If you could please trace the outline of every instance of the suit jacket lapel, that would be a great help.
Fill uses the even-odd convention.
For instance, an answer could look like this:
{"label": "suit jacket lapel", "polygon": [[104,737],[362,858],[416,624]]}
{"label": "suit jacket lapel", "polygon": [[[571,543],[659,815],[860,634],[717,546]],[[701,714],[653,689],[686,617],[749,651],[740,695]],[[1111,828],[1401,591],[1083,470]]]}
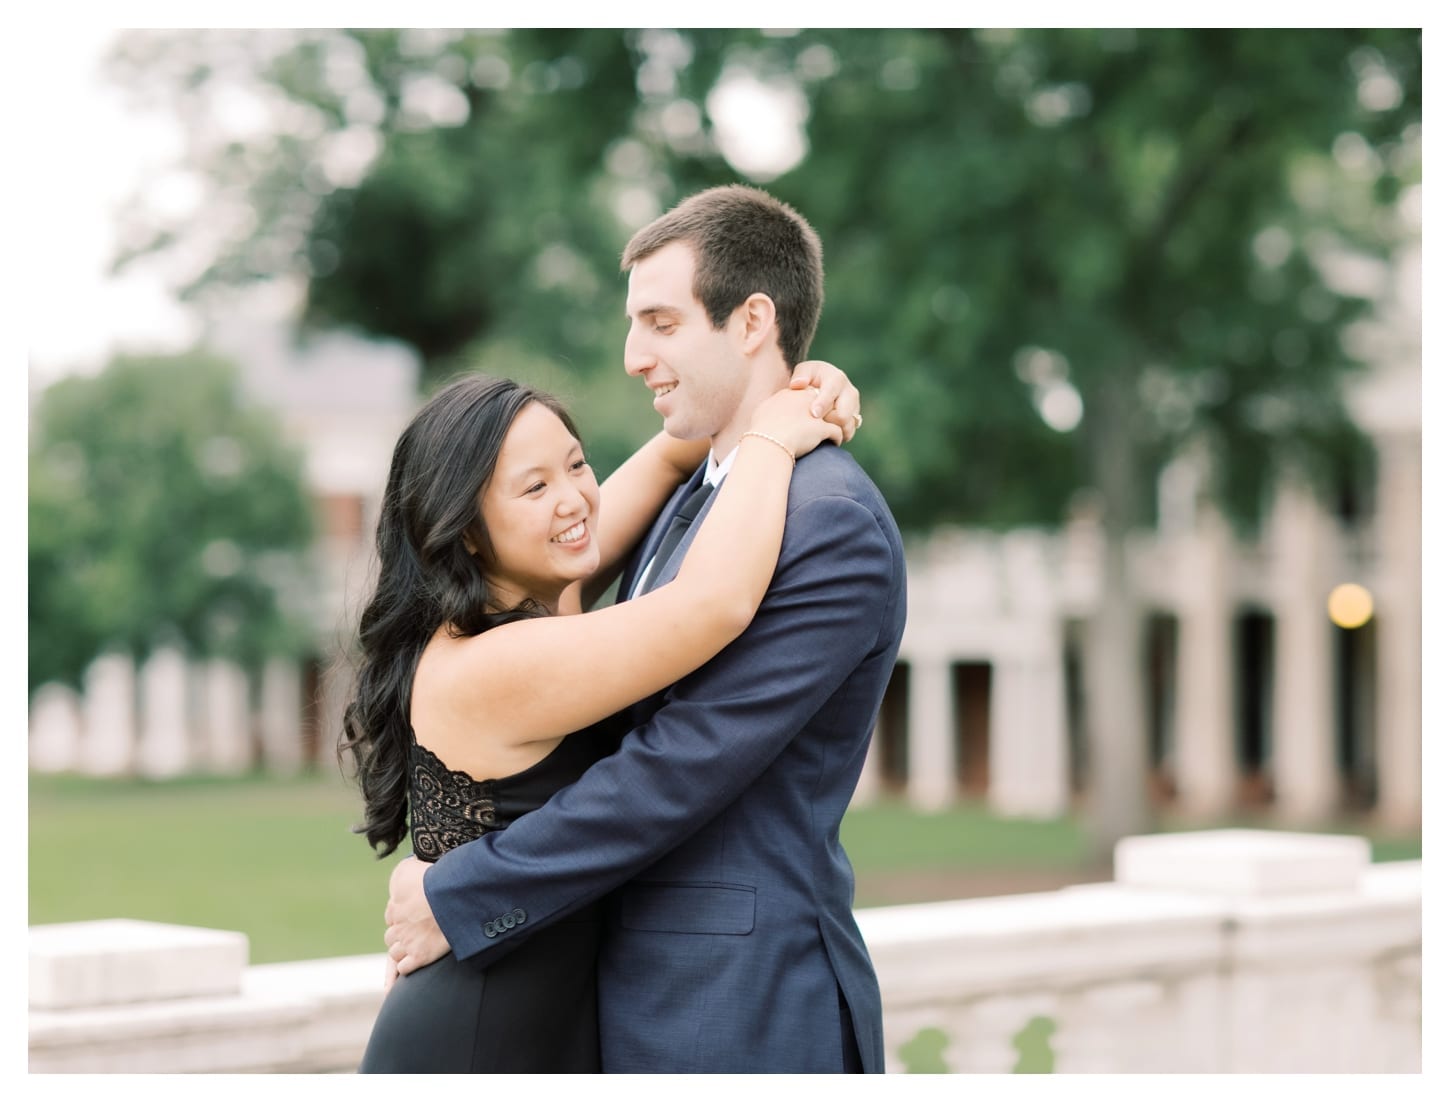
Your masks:
{"label": "suit jacket lapel", "polygon": [[[658,515],[651,528],[622,573],[616,599],[617,603],[628,599],[641,571],[650,561],[668,529],[671,521],[685,499],[703,483],[708,458],[687,481],[678,488]],[[714,501],[706,503],[700,514],[701,519]],[[686,547],[691,537],[687,535],[679,547]]]}
{"label": "suit jacket lapel", "polygon": [[[657,564],[655,571],[648,583],[650,590],[666,583],[675,577],[681,563],[701,525],[717,499],[713,493],[708,496],[700,507],[697,515],[669,556],[668,560]],[[698,487],[703,479],[699,481],[691,480],[691,489]]]}

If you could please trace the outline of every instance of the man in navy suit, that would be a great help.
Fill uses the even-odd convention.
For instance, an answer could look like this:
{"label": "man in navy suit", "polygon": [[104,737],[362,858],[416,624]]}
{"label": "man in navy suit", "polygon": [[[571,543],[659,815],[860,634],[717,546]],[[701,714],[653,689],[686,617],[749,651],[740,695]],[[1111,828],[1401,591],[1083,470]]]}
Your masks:
{"label": "man in navy suit", "polygon": [[[785,533],[776,574],[750,628],[708,664],[637,708],[619,750],[509,829],[460,846],[429,867],[407,859],[393,872],[387,941],[400,973],[411,972],[448,952],[484,967],[533,931],[614,890],[599,972],[602,1059],[607,1072],[880,1072],[884,1070],[880,992],[852,910],[854,877],[837,832],[858,778],[905,623],[905,564],[899,532],[880,493],[845,450],[822,446],[799,460],[792,480]],[[650,386],[667,431],[680,438],[711,438],[705,467],[678,491],[626,569],[619,591],[623,600],[672,578],[710,499],[677,546],[657,555],[674,513],[702,482],[723,478],[756,403],[790,383],[792,366],[804,360],[820,313],[823,279],[819,239],[797,212],[756,189],[730,185],[694,195],[632,237],[622,259],[629,276],[625,370]],[[725,338],[726,319],[748,310],[776,336],[747,351]]]}

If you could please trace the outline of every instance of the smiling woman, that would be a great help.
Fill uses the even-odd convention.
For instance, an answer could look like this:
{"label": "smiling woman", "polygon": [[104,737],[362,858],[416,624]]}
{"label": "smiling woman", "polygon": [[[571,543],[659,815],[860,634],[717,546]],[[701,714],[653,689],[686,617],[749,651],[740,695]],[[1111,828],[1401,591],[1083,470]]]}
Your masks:
{"label": "smiling woman", "polygon": [[[410,827],[415,855],[428,862],[539,807],[618,745],[617,713],[699,667],[748,627],[777,563],[794,460],[826,439],[841,441],[843,429],[810,410],[825,397],[816,388],[784,389],[756,405],[726,481],[682,561],[657,571],[658,586],[622,604],[583,613],[587,597],[612,580],[670,495],[699,468],[706,446],[657,435],[599,487],[570,416],[552,396],[507,380],[470,375],[445,387],[420,410],[396,444],[378,525],[379,581],[361,620],[362,657],[354,700],[346,708],[344,748],[357,754],[369,842],[387,855]],[[488,971],[487,988],[478,972],[448,956],[399,982],[383,1008],[361,1070],[598,1070],[594,983],[601,911],[593,904],[539,933]],[[508,914],[505,928],[528,920],[523,911]]]}
{"label": "smiling woman", "polygon": [[[559,612],[559,596],[565,587],[593,576],[600,566],[600,551],[592,534],[599,507],[599,486],[575,434],[555,411],[541,404],[533,404],[519,412],[500,451],[494,474],[479,496],[479,514],[490,545],[482,556],[485,575],[500,609],[515,606],[534,595],[551,614]],[[471,535],[465,533],[464,545],[471,555],[481,552]]]}

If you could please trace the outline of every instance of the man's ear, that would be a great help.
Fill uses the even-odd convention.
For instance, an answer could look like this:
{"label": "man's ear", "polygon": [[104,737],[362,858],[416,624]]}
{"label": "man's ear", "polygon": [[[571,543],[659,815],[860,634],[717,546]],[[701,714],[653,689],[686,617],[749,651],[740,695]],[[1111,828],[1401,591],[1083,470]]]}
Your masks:
{"label": "man's ear", "polygon": [[774,340],[776,317],[776,309],[773,300],[765,293],[757,292],[750,295],[739,308],[744,322],[744,350],[748,356],[756,353],[768,339]]}

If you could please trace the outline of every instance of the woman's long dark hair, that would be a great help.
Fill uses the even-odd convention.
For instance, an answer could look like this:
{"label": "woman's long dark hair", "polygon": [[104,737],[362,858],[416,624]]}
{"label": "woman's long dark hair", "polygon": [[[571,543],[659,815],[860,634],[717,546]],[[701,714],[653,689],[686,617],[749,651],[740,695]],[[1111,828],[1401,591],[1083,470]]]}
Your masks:
{"label": "woman's long dark hair", "polygon": [[466,534],[486,561],[492,549],[478,509],[478,493],[493,474],[503,442],[519,411],[534,402],[558,415],[573,436],[579,436],[566,411],[554,397],[509,380],[473,374],[447,384],[420,409],[395,445],[377,528],[378,580],[360,619],[361,656],[353,697],[344,711],[338,754],[354,753],[365,806],[365,821],[355,829],[384,857],[396,850],[407,830],[411,690],[418,657],[441,624],[460,637],[476,635],[499,624],[547,612],[532,600],[504,612],[488,611],[490,593],[479,562],[465,547]]}

